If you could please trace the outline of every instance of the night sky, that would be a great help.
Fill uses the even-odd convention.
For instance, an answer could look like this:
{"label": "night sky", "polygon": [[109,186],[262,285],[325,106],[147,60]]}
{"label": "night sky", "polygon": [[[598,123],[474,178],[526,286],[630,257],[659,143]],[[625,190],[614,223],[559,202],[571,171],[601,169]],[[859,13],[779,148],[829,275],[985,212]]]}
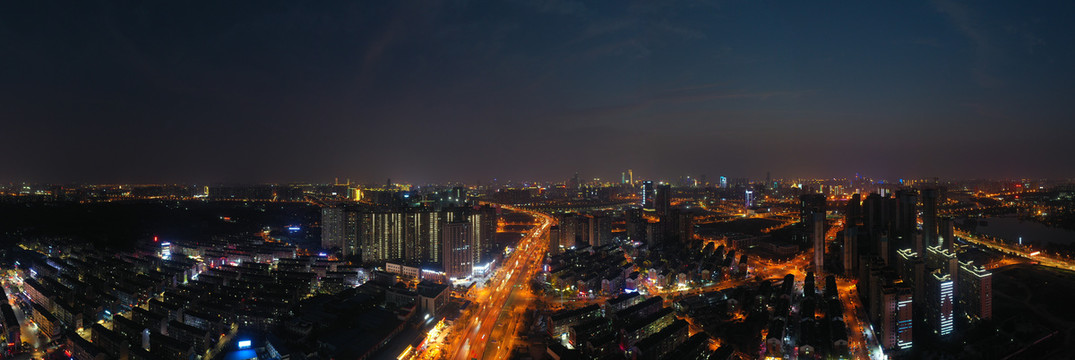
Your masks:
{"label": "night sky", "polygon": [[584,178],[618,179],[621,170],[632,168],[637,177],[720,176],[762,178],[770,170],[774,178],[801,176],[946,177],[1075,177],[1075,3],[1069,1],[865,2],[834,3],[747,1],[407,1],[303,2],[233,1],[72,2],[11,1],[0,4],[0,181],[117,182],[331,181],[335,177],[382,183],[385,178],[416,183],[500,179],[563,180],[577,171]]}

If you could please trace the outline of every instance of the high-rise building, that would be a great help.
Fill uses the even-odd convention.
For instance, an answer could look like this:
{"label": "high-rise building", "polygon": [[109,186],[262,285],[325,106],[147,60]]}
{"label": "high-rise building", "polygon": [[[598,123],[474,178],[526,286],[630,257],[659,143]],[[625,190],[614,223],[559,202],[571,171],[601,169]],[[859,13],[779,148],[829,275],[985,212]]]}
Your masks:
{"label": "high-rise building", "polygon": [[[909,244],[900,246],[910,246],[913,235],[917,228],[917,196],[912,189],[903,189],[895,191],[897,206],[895,223],[896,221],[897,232],[902,240]],[[914,249],[919,252],[923,249]]]}
{"label": "high-rise building", "polygon": [[909,248],[903,249],[897,251],[897,265],[900,272],[901,279],[911,287],[913,291],[912,296],[916,299],[924,299],[925,293],[925,262],[920,258],[918,253]]}
{"label": "high-rise building", "polygon": [[932,331],[939,336],[944,337],[949,335],[953,332],[954,324],[954,312],[955,292],[952,277],[939,269],[930,273],[927,277],[928,286],[927,291],[926,307],[929,313],[926,319],[929,326]]}
{"label": "high-rise building", "polygon": [[941,217],[939,220],[938,229],[941,247],[951,252],[955,252],[954,242],[955,244],[954,220],[950,217]]}
{"label": "high-rise building", "polygon": [[612,219],[608,214],[602,213],[596,213],[587,215],[589,235],[589,245],[596,247],[611,243],[612,237]]}
{"label": "high-rise building", "polygon": [[628,182],[630,185],[634,185],[633,175],[633,171],[632,169],[628,169],[627,172],[628,178]]}
{"label": "high-rise building", "polygon": [[956,289],[958,288],[959,263],[956,254],[938,246],[927,246],[925,260],[927,268],[932,269],[940,269],[943,274],[948,274],[953,282],[953,288]]}
{"label": "high-rise building", "polygon": [[847,203],[845,213],[845,227],[851,227],[857,225],[862,221],[862,210],[861,195],[856,193],[850,197]]}
{"label": "high-rise building", "polygon": [[746,191],[745,189],[744,200],[744,206],[745,210],[749,210],[753,205],[754,207],[754,200],[753,191],[749,189],[747,189]]}
{"label": "high-rise building", "polygon": [[937,216],[938,196],[938,189],[930,187],[921,190],[921,200],[923,205],[922,212],[922,225],[924,240],[926,246],[940,246],[938,236],[938,220]]}
{"label": "high-rise building", "polygon": [[913,290],[906,286],[898,287],[896,302],[896,316],[897,346],[902,350],[910,349],[913,345],[913,322],[914,318],[913,309],[913,299],[912,294]]}
{"label": "high-rise building", "polygon": [[573,248],[580,243],[588,243],[588,231],[580,231],[583,226],[582,216],[575,213],[560,214],[559,224],[560,230],[560,241],[561,245],[568,249]]}
{"label": "high-rise building", "polygon": [[361,256],[358,237],[359,237],[359,224],[361,220],[359,212],[353,209],[347,209],[344,213],[345,219],[343,233],[343,241],[341,247],[341,253],[344,258],[359,255]]}
{"label": "high-rise building", "polygon": [[642,208],[632,207],[624,210],[626,234],[629,239],[636,241],[647,241],[645,237],[646,229],[646,219],[642,216],[643,212]]}
{"label": "high-rise building", "polygon": [[968,319],[972,321],[990,319],[992,318],[992,273],[987,270],[983,267],[976,266],[970,261],[960,263],[958,294],[959,301],[962,311]]}
{"label": "high-rise building", "polygon": [[471,224],[464,222],[451,222],[443,224],[441,232],[441,243],[443,246],[443,255],[444,257],[443,266],[447,277],[459,279],[468,277],[473,273],[474,260],[473,233],[471,230]]}
{"label": "high-rise building", "polygon": [[556,255],[561,252],[560,237],[561,233],[559,225],[554,225],[549,228],[547,233],[549,242],[549,246],[548,250],[551,255]]}
{"label": "high-rise building", "polygon": [[812,214],[817,213],[825,214],[827,209],[826,197],[822,194],[804,194],[800,196],[800,222],[806,227],[811,219]]}
{"label": "high-rise building", "polygon": [[643,209],[650,210],[655,210],[655,192],[654,185],[652,181],[647,180],[642,182],[641,191],[641,195],[642,205]]}
{"label": "high-rise building", "polygon": [[369,263],[378,263],[388,261],[401,261],[405,259],[405,245],[409,242],[406,238],[406,220],[407,214],[400,212],[370,212],[364,214],[360,231],[361,231],[361,246],[363,250],[362,261]]}
{"label": "high-rise building", "polygon": [[469,223],[474,251],[472,253],[473,258],[472,262],[476,265],[482,264],[484,260],[492,255],[493,248],[492,237],[496,230],[495,209],[490,207],[480,207],[476,209],[470,209],[466,216]]}
{"label": "high-rise building", "polygon": [[818,245],[815,234],[820,229],[822,236],[822,242],[823,242],[824,228],[818,229],[814,226],[815,214],[820,214],[822,217],[822,224],[824,224],[824,217],[826,213],[826,200],[824,195],[820,194],[804,194],[800,196],[800,221],[799,225],[803,235],[799,238],[806,244],[809,244],[814,247],[821,246],[825,246],[822,244]]}
{"label": "high-rise building", "polygon": [[877,240],[877,244],[878,254],[883,261],[886,266],[892,266],[894,262],[895,252],[894,246],[890,242],[889,237],[887,233],[881,233],[874,236]]}
{"label": "high-rise building", "polygon": [[844,229],[843,235],[842,258],[843,268],[845,276],[853,276],[856,274],[858,254],[858,226],[849,226]]}
{"label": "high-rise building", "polygon": [[495,232],[495,208],[487,207],[449,207],[439,211],[423,208],[368,209],[358,212],[356,221],[358,225],[354,243],[362,250],[362,261],[369,263],[376,263],[388,261],[400,261],[415,265],[428,263],[441,264],[443,260],[443,246],[440,233],[443,223],[454,222],[470,223],[472,264],[479,264],[487,245],[491,246],[491,237]]}
{"label": "high-rise building", "polygon": [[581,187],[582,186],[582,182],[578,173],[576,172],[569,182],[569,188],[573,189],[577,189]]}
{"label": "high-rise building", "polygon": [[883,208],[884,206],[884,200],[878,193],[872,193],[867,195],[862,204],[862,221],[868,234],[874,235],[882,231],[887,230],[885,225]]}
{"label": "high-rise building", "polygon": [[694,214],[690,209],[677,208],[670,209],[670,214],[660,221],[663,231],[664,241],[668,242],[672,242],[680,244],[687,244],[693,238],[694,232]]}
{"label": "high-rise building", "polygon": [[720,188],[724,189],[728,188],[728,180],[726,176],[720,176]]}
{"label": "high-rise building", "polygon": [[913,333],[912,329],[913,315],[912,302],[913,304],[912,290],[907,284],[897,283],[893,285],[886,286],[881,289],[881,315],[878,336],[880,343],[885,350],[903,350],[910,349],[913,343],[912,338]]}
{"label": "high-rise building", "polygon": [[326,206],[321,209],[321,247],[325,249],[341,249],[344,245],[344,232],[346,221],[345,209],[341,207]]}
{"label": "high-rise building", "polygon": [[658,216],[662,219],[668,216],[671,205],[672,192],[670,184],[659,184],[656,186],[655,201],[654,208]]}
{"label": "high-rise building", "polygon": [[824,270],[825,240],[825,216],[824,212],[812,214],[809,231],[814,251],[814,263],[815,267],[814,271],[819,274]]}

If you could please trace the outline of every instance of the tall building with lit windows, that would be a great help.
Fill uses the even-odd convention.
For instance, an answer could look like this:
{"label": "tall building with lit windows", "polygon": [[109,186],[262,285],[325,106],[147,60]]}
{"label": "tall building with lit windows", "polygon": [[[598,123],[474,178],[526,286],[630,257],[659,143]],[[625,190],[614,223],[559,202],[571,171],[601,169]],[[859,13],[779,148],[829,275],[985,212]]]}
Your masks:
{"label": "tall building with lit windows", "polygon": [[927,246],[925,256],[926,267],[930,269],[941,269],[941,272],[949,275],[953,283],[953,288],[958,289],[959,263],[956,254],[938,246]]}
{"label": "tall building with lit windows", "polygon": [[343,238],[341,246],[341,253],[344,258],[360,255],[360,251],[358,239],[359,234],[358,229],[359,229],[360,213],[354,209],[347,209],[344,213],[344,221]]}
{"label": "tall building with lit windows", "polygon": [[345,225],[345,210],[341,207],[336,207],[326,206],[321,209],[321,247],[325,249],[337,249],[343,247],[343,240]]}
{"label": "tall building with lit windows", "polygon": [[897,264],[901,279],[913,289],[913,298],[918,299],[924,299],[925,281],[925,263],[916,252],[909,248],[903,249],[897,251]]}
{"label": "tall building with lit windows", "polygon": [[447,277],[459,279],[468,277],[472,274],[475,256],[472,238],[471,224],[464,222],[451,222],[444,224],[440,232],[444,258],[443,265]]}
{"label": "tall building with lit windows", "polygon": [[926,321],[932,331],[940,337],[946,337],[952,334],[954,326],[954,315],[955,293],[952,279],[949,275],[938,269],[930,273],[927,277],[927,295],[926,304],[927,314]]}
{"label": "tall building with lit windows", "polygon": [[496,232],[496,220],[495,209],[484,207],[451,207],[439,211],[426,208],[410,208],[366,209],[358,212],[356,223],[357,233],[355,242],[362,252],[362,262],[377,263],[388,261],[399,261],[410,264],[441,264],[444,258],[441,232],[442,224],[456,222],[468,223],[471,234],[471,264],[479,264],[484,253],[491,252],[492,246],[491,238]]}
{"label": "tall building with lit windows", "polygon": [[728,188],[728,180],[726,176],[720,176],[720,188],[724,189]]}
{"label": "tall building with lit windows", "polygon": [[896,344],[900,350],[907,350],[913,347],[913,298],[911,294],[914,291],[907,287],[899,287],[896,299],[896,312],[895,310],[897,338]]}
{"label": "tall building with lit windows", "polygon": [[970,261],[966,262],[960,262],[958,297],[961,310],[965,317],[972,321],[983,320],[992,318],[992,273],[987,270],[983,267],[976,266]]}
{"label": "tall building with lit windows", "polygon": [[345,257],[355,256],[359,254],[359,248],[357,243],[359,214],[354,208],[342,206],[327,206],[322,208],[321,225],[321,248],[332,250],[334,249],[339,250],[341,255]]}
{"label": "tall building with lit windows", "polygon": [[878,338],[884,350],[906,350],[911,348],[913,344],[912,338],[913,334],[912,328],[913,316],[912,304],[913,304],[912,290],[906,283],[898,283],[881,288],[882,306]]}
{"label": "tall building with lit windows", "polygon": [[648,210],[655,210],[655,196],[656,196],[653,182],[648,180],[642,182],[641,191],[641,195],[642,205],[643,209]]}

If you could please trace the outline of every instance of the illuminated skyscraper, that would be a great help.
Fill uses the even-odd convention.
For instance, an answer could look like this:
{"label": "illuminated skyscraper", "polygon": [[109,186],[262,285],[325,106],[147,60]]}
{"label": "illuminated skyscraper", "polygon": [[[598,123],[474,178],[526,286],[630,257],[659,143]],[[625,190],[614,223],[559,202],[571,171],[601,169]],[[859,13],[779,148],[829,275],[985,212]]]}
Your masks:
{"label": "illuminated skyscraper", "polygon": [[744,206],[746,210],[749,210],[754,204],[754,200],[753,191],[748,189],[749,190],[745,190],[744,199]]}
{"label": "illuminated skyscraper", "polygon": [[924,299],[925,289],[925,263],[916,252],[909,248],[903,249],[897,251],[897,264],[901,279],[913,289],[913,297],[916,299]]}
{"label": "illuminated skyscraper", "polygon": [[343,257],[349,257],[357,255],[360,255],[359,240],[360,213],[354,209],[348,209],[344,212],[345,222],[343,232],[343,242],[341,248],[341,253]]}
{"label": "illuminated skyscraper", "polygon": [[443,254],[444,258],[443,265],[447,277],[459,279],[469,277],[473,271],[474,261],[474,250],[472,238],[473,234],[469,223],[461,222],[444,223],[441,233],[441,243],[443,246]]}
{"label": "illuminated skyscraper", "polygon": [[343,247],[344,240],[343,240],[346,221],[344,208],[340,207],[336,207],[326,206],[321,209],[321,247],[325,249],[339,249]]}
{"label": "illuminated skyscraper", "polygon": [[357,214],[358,233],[354,242],[362,249],[362,261],[369,263],[377,263],[387,261],[401,261],[412,264],[435,263],[442,263],[444,246],[440,232],[444,223],[469,223],[472,264],[480,263],[483,251],[489,251],[484,247],[491,246],[490,238],[495,232],[496,217],[494,208],[486,207],[452,207],[439,211],[421,208],[368,209]]}
{"label": "illuminated skyscraper", "polygon": [[883,348],[887,350],[904,350],[912,348],[912,333],[913,312],[912,305],[913,301],[911,288],[907,285],[902,283],[898,283],[894,285],[885,286],[881,291],[882,298],[881,303],[882,309],[878,337]]}
{"label": "illuminated skyscraper", "polygon": [[728,180],[726,176],[720,176],[720,188],[724,189],[728,188]]}
{"label": "illuminated skyscraper", "polygon": [[925,260],[927,268],[932,269],[940,269],[943,274],[948,274],[953,282],[953,288],[958,290],[959,263],[956,254],[938,246],[927,246]]}
{"label": "illuminated skyscraper", "polygon": [[641,195],[642,205],[643,209],[648,210],[655,210],[655,192],[654,185],[652,181],[647,180],[642,182],[641,191]]}
{"label": "illuminated skyscraper", "polygon": [[983,320],[992,318],[992,273],[987,270],[983,267],[976,266],[971,262],[960,262],[958,294],[959,302],[966,317],[972,320]]}
{"label": "illuminated skyscraper", "polygon": [[897,346],[902,350],[906,350],[911,348],[913,344],[913,299],[911,294],[913,290],[905,286],[898,287],[896,302],[896,310],[895,314],[896,318]]}
{"label": "illuminated skyscraper", "polygon": [[954,322],[954,309],[955,295],[953,282],[950,276],[938,269],[927,275],[928,283],[926,305],[929,313],[926,319],[931,328],[938,336],[945,337],[949,335],[953,332]]}
{"label": "illuminated skyscraper", "polygon": [[569,249],[573,248],[584,242],[588,243],[587,235],[588,237],[588,231],[579,231],[584,229],[583,222],[583,217],[575,213],[567,213],[559,215],[560,244],[566,248]]}

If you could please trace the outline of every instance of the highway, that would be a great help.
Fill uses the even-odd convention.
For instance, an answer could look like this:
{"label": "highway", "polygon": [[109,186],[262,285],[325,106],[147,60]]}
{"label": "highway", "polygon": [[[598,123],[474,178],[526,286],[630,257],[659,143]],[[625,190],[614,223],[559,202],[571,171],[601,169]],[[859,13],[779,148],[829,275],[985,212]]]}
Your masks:
{"label": "highway", "polygon": [[1058,258],[1045,254],[1041,254],[1034,250],[1021,246],[988,239],[983,237],[975,236],[963,231],[958,230],[954,233],[957,237],[977,246],[988,248],[992,250],[1025,258],[1038,262],[1040,265],[1057,268],[1075,271],[1075,262],[1065,259]]}
{"label": "highway", "polygon": [[514,334],[518,331],[529,303],[534,297],[529,291],[530,280],[540,269],[547,250],[547,241],[543,241],[544,236],[554,221],[552,217],[543,213],[502,205],[503,209],[530,214],[539,220],[540,225],[529,231],[484,288],[479,290],[478,300],[471,305],[475,309],[458,319],[456,328],[461,332],[449,339],[443,350],[449,359],[503,359],[509,357],[515,338]]}

